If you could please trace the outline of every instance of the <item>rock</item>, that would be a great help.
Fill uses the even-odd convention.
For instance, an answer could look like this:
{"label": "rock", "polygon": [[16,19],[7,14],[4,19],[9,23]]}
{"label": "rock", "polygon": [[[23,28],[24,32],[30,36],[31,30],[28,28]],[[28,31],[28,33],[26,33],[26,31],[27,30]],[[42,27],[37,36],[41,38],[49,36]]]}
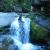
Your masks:
{"label": "rock", "polygon": [[[50,35],[48,36],[48,35],[50,32],[50,22],[49,24],[50,20],[49,18],[49,20],[44,17],[42,16],[44,15],[40,16],[36,14],[32,17],[31,21],[30,32],[30,39],[35,39],[38,41],[40,38],[43,42],[43,40],[48,42],[48,40],[50,40],[48,37],[49,37],[50,37]],[[48,34],[48,32],[49,32],[49,33]],[[33,40],[33,41],[34,41],[35,40]]]}
{"label": "rock", "polygon": [[[14,19],[17,14],[12,12],[13,13],[6,13],[0,12],[0,27],[3,27],[11,24],[11,23]],[[12,14],[13,14],[13,15],[12,16]]]}
{"label": "rock", "polygon": [[12,44],[13,44],[13,40],[9,37],[11,36],[4,35],[0,35],[0,50],[7,50],[8,46]]}
{"label": "rock", "polygon": [[14,45],[10,45],[7,50],[19,50],[18,46]]}

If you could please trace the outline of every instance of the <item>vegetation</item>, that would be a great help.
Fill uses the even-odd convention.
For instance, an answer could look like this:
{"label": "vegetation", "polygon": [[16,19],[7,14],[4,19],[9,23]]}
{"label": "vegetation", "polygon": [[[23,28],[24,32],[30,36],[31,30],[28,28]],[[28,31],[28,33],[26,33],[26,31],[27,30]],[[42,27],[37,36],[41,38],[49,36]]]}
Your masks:
{"label": "vegetation", "polygon": [[[48,31],[48,29],[46,29],[46,28],[40,25],[38,23],[36,23],[34,17],[36,17],[37,15],[31,15],[30,19],[31,19],[31,25],[30,25],[30,39],[31,41],[34,42],[34,40],[37,40],[36,42],[40,41],[40,42],[43,41],[44,43],[46,42],[48,43],[50,41],[50,35],[49,34],[50,34],[50,32]],[[41,17],[47,20],[46,17]],[[45,42],[44,42],[45,41]]]}
{"label": "vegetation", "polygon": [[23,7],[23,9],[30,10],[30,1],[26,0],[1,0],[0,3],[0,11],[7,12],[8,11],[12,12],[10,11],[16,11],[14,10],[18,8],[16,7],[20,8],[21,6],[21,10]]}
{"label": "vegetation", "polygon": [[[30,0],[0,0],[0,12],[14,12],[15,11],[15,12],[19,12],[21,10],[21,11],[29,11],[30,12],[31,11],[31,3],[30,3]],[[46,40],[48,42],[49,41],[50,44],[50,32],[47,31],[45,28],[40,26],[39,24],[34,21],[33,17],[36,17],[32,15],[33,12],[30,13],[31,14],[31,16],[29,16],[30,19],[31,19],[31,25],[30,25],[30,38],[33,41],[33,39],[36,39],[38,41],[40,39],[40,40]],[[8,46],[11,44],[13,44],[13,41],[12,40],[10,40],[10,38],[8,39],[8,38],[3,39],[2,43],[1,42],[2,46],[0,47],[0,50],[7,50]],[[0,28],[0,32],[2,32],[2,33],[0,33],[0,34],[4,35],[7,34],[8,31],[10,31],[8,26],[8,28],[6,27],[6,28],[4,27],[3,28]],[[41,17],[45,18],[46,20],[47,18],[49,19],[48,16],[46,16],[44,17],[42,14]],[[35,14],[36,12],[34,12]],[[36,16],[38,15],[36,14]],[[38,12],[37,12],[38,13]],[[28,17],[28,16],[27,17]],[[3,33],[3,34],[2,33]],[[43,41],[44,42],[44,41]]]}
{"label": "vegetation", "polygon": [[[46,33],[45,29],[44,29],[38,25],[38,24],[33,21],[31,23],[31,27],[30,31],[31,29],[30,33],[31,37],[33,38],[40,39],[45,39],[46,37]],[[31,35],[31,34],[32,34],[33,35]]]}

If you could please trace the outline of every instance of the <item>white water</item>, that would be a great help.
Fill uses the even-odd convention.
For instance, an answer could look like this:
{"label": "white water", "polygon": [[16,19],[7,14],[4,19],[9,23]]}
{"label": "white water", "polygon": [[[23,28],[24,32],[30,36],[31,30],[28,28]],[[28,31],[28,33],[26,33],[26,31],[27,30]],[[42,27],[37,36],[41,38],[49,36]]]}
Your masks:
{"label": "white water", "polygon": [[[19,50],[39,50],[37,49],[41,50],[43,49],[39,46],[33,45],[30,43],[29,42],[29,38],[30,26],[30,19],[28,18],[24,18],[23,16],[21,20],[20,21],[18,16],[17,19],[16,17],[14,21],[11,25],[11,30],[14,30],[12,31],[11,32],[12,37],[11,35],[11,37],[14,41],[14,43],[17,47],[18,45]],[[9,48],[9,50],[10,50],[10,49]]]}
{"label": "white water", "polygon": [[17,17],[17,14],[13,12],[12,13],[8,13],[0,12],[0,27],[3,27],[8,25],[11,24],[11,23],[14,19],[16,15]]}

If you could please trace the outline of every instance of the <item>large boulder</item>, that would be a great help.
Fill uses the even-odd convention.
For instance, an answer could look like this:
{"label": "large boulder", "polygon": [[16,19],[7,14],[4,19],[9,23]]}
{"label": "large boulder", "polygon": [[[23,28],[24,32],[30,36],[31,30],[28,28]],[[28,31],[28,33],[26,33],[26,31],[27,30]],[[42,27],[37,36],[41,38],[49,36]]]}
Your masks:
{"label": "large boulder", "polygon": [[50,41],[50,34],[49,36],[50,32],[50,22],[49,24],[50,19],[43,16],[44,15],[34,14],[36,15],[32,15],[31,20],[30,33],[30,39],[33,43],[35,41],[38,42],[36,41],[43,43],[41,42],[45,43],[49,43],[47,42]]}
{"label": "large boulder", "polygon": [[7,25],[11,24],[11,23],[14,19],[17,14],[13,12],[11,13],[6,13],[0,12],[0,27],[3,27]]}
{"label": "large boulder", "polygon": [[18,46],[15,45],[13,40],[10,35],[0,35],[0,50],[18,50],[19,49]]}

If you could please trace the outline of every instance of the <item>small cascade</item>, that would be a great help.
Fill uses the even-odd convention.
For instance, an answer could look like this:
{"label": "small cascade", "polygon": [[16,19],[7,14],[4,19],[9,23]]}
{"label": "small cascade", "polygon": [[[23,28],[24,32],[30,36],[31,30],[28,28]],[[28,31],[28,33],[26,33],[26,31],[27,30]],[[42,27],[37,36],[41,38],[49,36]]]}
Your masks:
{"label": "small cascade", "polygon": [[[22,17],[22,20],[19,20],[19,27],[20,39],[22,43],[26,43],[29,42],[29,37],[30,25],[30,19],[28,18],[26,19]],[[26,20],[27,20],[27,21],[26,22]],[[26,26],[26,24],[27,24],[27,25]]]}
{"label": "small cascade", "polygon": [[[23,43],[29,42],[29,38],[30,26],[30,19],[28,18],[21,17],[23,18],[19,17],[21,18],[17,17],[14,21],[11,26],[11,29],[13,29],[13,32],[11,32],[12,36],[14,34],[16,36],[16,40],[17,39]],[[20,37],[20,38],[19,39],[19,37]]]}
{"label": "small cascade", "polygon": [[[29,18],[22,17],[20,16],[20,17],[16,17],[12,24],[11,24],[11,37],[13,39],[15,45],[18,46],[19,50],[38,50],[38,46],[33,45],[29,42],[29,32],[30,32],[30,19]],[[42,48],[39,46],[39,48]],[[43,50],[41,49],[41,50]],[[40,50],[40,49],[39,49]]]}
{"label": "small cascade", "polygon": [[[0,12],[0,20],[1,22],[0,22],[0,27],[3,27],[9,24],[9,23],[11,23],[11,26],[9,27],[8,28],[6,27],[6,29],[8,29],[10,31],[6,32],[6,30],[5,30],[5,35],[3,30],[3,33],[2,32],[0,32],[0,50],[5,50],[4,48],[6,48],[6,50],[44,50],[42,47],[43,47],[43,46],[41,47],[42,46],[34,45],[34,44],[30,43],[30,41],[29,41],[29,33],[30,33],[30,23],[31,21],[30,18],[25,18],[25,16],[24,16],[25,14],[23,16],[22,15],[19,16],[19,15],[17,15],[17,13],[2,13],[2,12]],[[40,24],[41,24],[44,26],[48,23],[48,20],[47,21],[42,19],[42,18],[39,17],[38,18],[33,18],[33,19],[38,22],[39,21]],[[48,28],[50,28],[50,26],[49,25],[47,25]],[[18,17],[15,17],[15,16],[18,16]],[[9,44],[9,41],[10,41],[10,44]],[[3,44],[3,42],[6,42]],[[44,24],[41,23],[43,22]],[[14,18],[15,18],[15,19]],[[13,21],[13,22],[12,22]],[[41,21],[42,21],[42,22]],[[44,22],[43,22],[44,21]],[[12,22],[12,23],[11,22]],[[47,23],[46,22],[47,22]],[[12,43],[11,43],[12,42]],[[45,47],[45,46],[44,46]],[[1,49],[2,48],[2,49]]]}

